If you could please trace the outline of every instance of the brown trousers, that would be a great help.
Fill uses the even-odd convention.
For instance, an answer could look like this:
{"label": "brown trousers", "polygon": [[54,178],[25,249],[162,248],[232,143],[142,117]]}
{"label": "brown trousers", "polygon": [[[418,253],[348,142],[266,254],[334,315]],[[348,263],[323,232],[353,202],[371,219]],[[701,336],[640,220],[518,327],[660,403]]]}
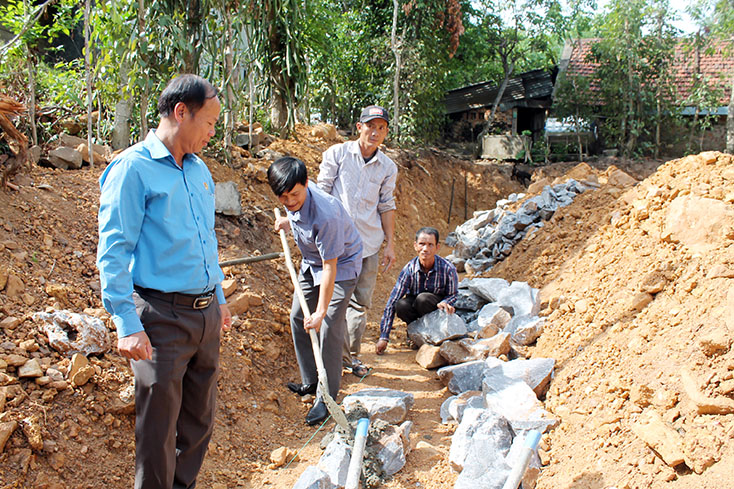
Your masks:
{"label": "brown trousers", "polygon": [[197,476],[204,458],[213,429],[219,354],[220,322],[221,315],[216,297],[207,308],[199,310],[164,299],[164,295],[153,295],[139,289],[133,296],[137,311],[153,347],[153,358],[149,361],[131,361],[135,380],[136,412],[136,464],[135,489],[164,489],[195,488]]}

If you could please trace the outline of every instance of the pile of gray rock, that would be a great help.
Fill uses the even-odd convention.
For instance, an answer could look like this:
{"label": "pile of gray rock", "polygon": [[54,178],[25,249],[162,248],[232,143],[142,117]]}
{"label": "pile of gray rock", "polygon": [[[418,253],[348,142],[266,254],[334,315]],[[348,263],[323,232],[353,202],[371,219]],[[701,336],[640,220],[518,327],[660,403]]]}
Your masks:
{"label": "pile of gray rock", "polygon": [[[368,388],[345,397],[342,404],[348,419],[356,424],[359,418],[368,417],[370,422],[363,464],[363,487],[375,487],[404,467],[410,448],[410,433],[413,423],[405,420],[414,400],[413,395],[399,391],[382,388]],[[354,441],[350,434],[341,432],[338,428],[324,438],[329,440],[317,464],[306,469],[293,487],[297,489],[332,489],[341,488],[345,485]]]}
{"label": "pile of gray rock", "polygon": [[532,344],[542,333],[545,319],[538,316],[540,305],[538,290],[523,282],[509,282],[499,278],[473,278],[460,281],[455,314],[448,314],[439,309],[409,324],[407,329],[409,337],[413,343],[420,347],[415,360],[425,368],[435,368],[450,364],[458,364],[492,357],[506,359],[516,357],[519,347]]}
{"label": "pile of gray rock", "polygon": [[[40,162],[52,167],[65,170],[81,168],[84,162],[89,163],[90,157],[90,152],[88,147],[87,140],[70,134],[62,133],[57,140],[51,143],[56,146],[49,151],[46,156],[42,156],[42,150],[38,145],[30,149],[31,159],[34,164]],[[95,165],[105,164],[111,160],[112,154],[112,150],[109,146],[94,144],[92,153]]]}
{"label": "pile of gray rock", "polygon": [[[454,395],[442,403],[440,415],[443,423],[459,423],[453,437],[448,459],[452,468],[460,473],[453,489],[501,489],[521,455],[526,437],[531,430],[544,433],[558,424],[558,420],[545,410],[538,398],[546,392],[552,376],[555,360],[546,358],[518,359],[506,362],[489,356],[485,361],[475,361],[439,369],[438,375]],[[536,450],[532,455],[529,466],[522,479],[523,489],[533,489],[540,471],[541,463]]]}
{"label": "pile of gray rock", "polygon": [[576,196],[591,188],[598,188],[598,184],[588,181],[580,182],[570,178],[567,182],[554,185],[545,185],[540,194],[525,200],[516,212],[508,211],[509,206],[524,198],[526,194],[512,194],[506,199],[499,200],[494,209],[475,212],[473,218],[460,225],[446,237],[446,244],[455,250],[447,258],[461,271],[465,270],[470,273],[480,273],[487,270],[510,254],[514,245],[521,240],[543,226],[543,222],[551,218],[558,208],[571,204]]}

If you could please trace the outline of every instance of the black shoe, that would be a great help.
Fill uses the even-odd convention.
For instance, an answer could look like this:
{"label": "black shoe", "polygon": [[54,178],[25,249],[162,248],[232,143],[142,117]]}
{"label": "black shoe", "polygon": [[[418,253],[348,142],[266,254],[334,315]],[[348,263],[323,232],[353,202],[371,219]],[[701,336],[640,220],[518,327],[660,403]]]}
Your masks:
{"label": "black shoe", "polygon": [[304,396],[310,394],[315,394],[317,389],[317,383],[309,384],[303,384],[291,382],[286,383],[288,389],[300,396]]}
{"label": "black shoe", "polygon": [[318,400],[314,405],[309,411],[306,417],[306,423],[311,426],[317,424],[321,422],[328,417],[329,414],[326,406],[322,400]]}

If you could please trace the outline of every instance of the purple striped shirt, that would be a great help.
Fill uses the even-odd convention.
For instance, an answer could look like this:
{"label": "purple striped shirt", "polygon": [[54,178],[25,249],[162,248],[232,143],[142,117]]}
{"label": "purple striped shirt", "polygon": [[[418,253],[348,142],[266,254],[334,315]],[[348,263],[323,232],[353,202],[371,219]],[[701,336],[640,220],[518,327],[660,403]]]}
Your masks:
{"label": "purple striped shirt", "polygon": [[388,339],[391,332],[395,314],[395,303],[406,295],[417,295],[423,292],[430,292],[442,298],[442,302],[453,305],[457,298],[458,276],[455,266],[439,255],[435,255],[434,266],[426,272],[421,267],[417,256],[405,265],[399,274],[398,279],[390,295],[385,308],[380,325],[380,339]]}

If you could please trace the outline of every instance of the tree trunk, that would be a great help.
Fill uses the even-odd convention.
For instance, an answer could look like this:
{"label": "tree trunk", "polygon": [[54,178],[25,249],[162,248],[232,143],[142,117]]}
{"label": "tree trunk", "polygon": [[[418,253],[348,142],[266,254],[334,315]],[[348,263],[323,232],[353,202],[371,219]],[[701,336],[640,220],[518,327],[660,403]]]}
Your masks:
{"label": "tree trunk", "polygon": [[393,16],[391,36],[391,48],[394,54],[395,60],[395,67],[393,93],[394,119],[394,129],[396,140],[400,142],[400,106],[399,102],[400,82],[400,74],[402,62],[401,60],[402,50],[402,40],[397,40],[397,28],[399,9],[399,0],[393,0]]}
{"label": "tree trunk", "polygon": [[[234,129],[235,107],[236,101],[233,88],[234,78],[236,75],[233,68],[234,64],[234,58],[232,42],[232,27],[231,23],[230,12],[225,3],[223,6],[223,12],[225,24],[225,28],[226,42],[224,58],[225,99],[224,128],[224,141],[225,149],[228,149],[232,144],[232,136]],[[229,155],[229,151],[225,151],[225,155]]]}
{"label": "tree trunk", "polygon": [[734,154],[734,70],[732,76],[730,99],[728,107],[728,111],[726,123],[726,151],[731,154]]}
{"label": "tree trunk", "polygon": [[114,150],[124,149],[128,147],[130,143],[130,130],[131,108],[129,96],[126,93],[125,88],[128,84],[129,62],[127,58],[123,58],[120,69],[120,76],[119,95],[115,104],[114,127],[112,133],[112,146]]}
{"label": "tree trunk", "polygon": [[31,140],[33,145],[37,145],[38,141],[36,121],[36,96],[35,92],[36,88],[35,75],[35,64],[34,57],[29,48],[28,53],[28,58],[27,65],[29,80],[28,112],[29,116],[29,122],[31,130]]}
{"label": "tree trunk", "polygon": [[514,61],[508,65],[506,63],[502,63],[505,65],[504,69],[505,73],[504,78],[501,84],[498,92],[493,103],[491,111],[484,128],[479,135],[480,142],[484,136],[490,132],[497,109],[507,87],[509,80],[514,70]]}
{"label": "tree trunk", "polygon": [[[141,91],[140,112],[140,129],[141,127],[139,138],[140,141],[144,140],[148,133],[147,110],[149,98],[149,89],[148,85],[149,81],[149,75],[147,70],[146,70],[143,82],[144,84]],[[145,5],[144,0],[138,0],[138,15],[137,19],[138,23],[138,35],[143,39],[145,35]],[[148,60],[145,53],[141,53],[144,60]]]}
{"label": "tree trunk", "polygon": [[87,139],[88,155],[90,167],[94,167],[93,124],[93,120],[92,116],[93,108],[92,78],[91,61],[90,25],[91,5],[91,0],[85,0],[84,23],[85,53],[86,88],[87,92]]}

